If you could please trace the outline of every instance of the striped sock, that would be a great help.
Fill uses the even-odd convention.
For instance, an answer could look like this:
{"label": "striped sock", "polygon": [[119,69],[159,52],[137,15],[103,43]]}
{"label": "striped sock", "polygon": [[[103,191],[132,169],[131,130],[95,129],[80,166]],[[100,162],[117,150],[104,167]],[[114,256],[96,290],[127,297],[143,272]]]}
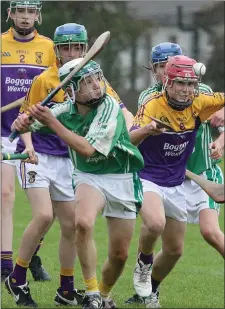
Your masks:
{"label": "striped sock", "polygon": [[13,270],[13,262],[12,258],[13,252],[11,251],[1,251],[1,269],[8,269],[11,273]]}

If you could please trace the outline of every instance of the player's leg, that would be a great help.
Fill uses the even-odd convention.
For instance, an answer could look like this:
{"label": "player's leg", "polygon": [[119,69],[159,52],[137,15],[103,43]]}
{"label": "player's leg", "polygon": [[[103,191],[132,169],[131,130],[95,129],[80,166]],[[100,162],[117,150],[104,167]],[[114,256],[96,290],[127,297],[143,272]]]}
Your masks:
{"label": "player's leg", "polygon": [[21,243],[13,272],[6,280],[6,287],[9,291],[14,297],[16,301],[17,305],[31,306],[35,306],[36,304],[32,298],[29,291],[28,284],[26,280],[27,272],[28,267],[33,254],[38,244],[40,239],[44,234],[49,227],[52,222],[53,218],[53,214],[52,205],[48,188],[30,188],[25,190],[32,209],[32,219],[25,231],[22,237]]}
{"label": "player's leg", "polygon": [[72,184],[72,163],[69,158],[57,157],[49,157],[49,165],[55,166],[55,174],[51,178],[50,191],[54,212],[59,220],[61,230],[61,234],[59,244],[60,277],[60,286],[57,290],[56,295],[54,300],[56,305],[74,305],[81,304],[83,297],[80,290],[74,289],[74,268],[76,255],[75,236],[75,211],[74,190]]}
{"label": "player's leg", "polygon": [[156,185],[148,181],[143,181],[144,199],[142,207],[140,211],[140,215],[142,219],[143,223],[141,227],[141,232],[139,240],[139,252],[134,272],[133,282],[136,293],[141,297],[148,297],[151,293],[151,275],[153,259],[153,252],[158,238],[162,233],[164,229],[165,225],[165,214],[160,191],[159,190]]}
{"label": "player's leg", "polygon": [[[15,165],[15,161],[1,161],[1,180],[2,178],[1,187],[1,201],[2,205],[1,222],[1,280],[5,280],[12,271],[13,269],[13,258],[12,260],[13,252],[12,244],[13,242],[13,211],[15,199],[15,176],[16,172]],[[1,146],[4,152],[8,152],[11,153],[15,151],[18,138],[12,143],[10,143],[7,137],[1,137]]]}
{"label": "player's leg", "polygon": [[109,295],[111,290],[119,278],[124,268],[128,255],[129,247],[135,224],[137,213],[139,212],[143,198],[143,192],[140,180],[136,174],[122,174],[118,175],[106,175],[99,177],[98,182],[106,197],[106,203],[102,215],[107,218],[109,240],[108,257],[103,267],[102,276],[99,286],[100,293],[103,299],[103,304],[104,308],[115,308],[116,305]]}
{"label": "player's leg", "polygon": [[182,255],[183,251],[184,243],[184,239],[186,228],[187,217],[186,202],[186,198],[184,189],[183,185],[175,187],[163,189],[164,199],[164,204],[166,219],[166,225],[161,237],[162,237],[162,248],[160,252],[155,256],[153,263],[151,279],[152,287],[152,292],[148,301],[147,306],[149,308],[160,308],[159,299],[159,286],[163,279],[169,274],[176,264]]}
{"label": "player's leg", "polygon": [[12,246],[13,232],[13,210],[15,199],[15,172],[16,174],[15,166],[5,163],[1,163],[1,177],[2,181],[1,188],[1,201],[2,205],[1,228],[1,280],[4,281],[9,275],[13,269],[13,262],[12,258],[13,252]]}
{"label": "player's leg", "polygon": [[54,211],[56,215],[59,220],[61,231],[59,246],[60,275],[60,286],[57,290],[56,295],[54,300],[56,305],[76,305],[82,303],[83,296],[81,292],[74,288],[74,268],[76,255],[75,236],[74,205],[74,201],[70,201],[58,202],[54,201],[53,204]]}
{"label": "player's leg", "polygon": [[131,239],[133,232],[135,226],[136,218],[132,219],[123,219],[117,218],[107,217],[107,221],[109,238],[109,242],[108,257],[103,267],[102,274],[102,278],[99,285],[101,296],[103,300],[103,304],[106,303],[109,305],[105,308],[116,308],[116,306],[109,296],[111,290],[119,278],[124,268],[126,261],[128,257],[128,252]]}
{"label": "player's leg", "polygon": [[[96,248],[94,240],[94,228],[95,222],[97,215],[103,208],[105,204],[105,198],[101,191],[91,185],[87,184],[88,182],[87,175],[85,175],[83,181],[79,182],[78,177],[75,177],[74,180],[77,186],[75,192],[75,237],[77,252],[82,270],[86,291],[82,306],[85,308],[102,308],[102,300],[100,296],[97,279],[96,273],[97,255]],[[95,303],[96,307],[93,307]],[[91,180],[89,183],[91,184]]]}
{"label": "player's leg", "polygon": [[204,209],[200,211],[199,215],[199,219],[200,231],[202,235],[209,245],[210,245],[214,248],[220,253],[223,258],[225,258],[224,247],[224,234],[221,230],[219,224],[218,216],[218,212],[214,209]]}

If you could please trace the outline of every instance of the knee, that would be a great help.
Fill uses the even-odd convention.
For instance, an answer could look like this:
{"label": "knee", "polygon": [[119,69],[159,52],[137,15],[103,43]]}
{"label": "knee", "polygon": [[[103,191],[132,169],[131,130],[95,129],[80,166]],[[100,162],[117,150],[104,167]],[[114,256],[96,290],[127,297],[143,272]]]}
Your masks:
{"label": "knee", "polygon": [[167,250],[165,250],[168,256],[173,259],[178,260],[183,254],[184,245],[182,244],[178,244],[176,245],[170,246],[165,249]]}
{"label": "knee", "polygon": [[4,211],[8,211],[10,208],[11,210],[13,209],[13,205],[15,200],[15,193],[14,189],[12,185],[10,185],[6,187],[4,185],[2,188],[2,203],[3,207],[2,208],[4,214]]}
{"label": "knee", "polygon": [[149,223],[146,227],[146,224],[144,228],[146,230],[149,235],[155,235],[157,237],[161,235],[165,227],[165,218],[158,218],[157,220],[149,221]]}
{"label": "knee", "polygon": [[33,220],[37,222],[38,226],[43,230],[47,229],[52,223],[53,219],[53,214],[51,213],[39,213]]}
{"label": "knee", "polygon": [[94,223],[88,216],[84,217],[85,216],[75,219],[75,231],[76,235],[84,237],[84,236],[91,235],[94,228]]}
{"label": "knee", "polygon": [[61,223],[61,230],[62,236],[63,236],[67,238],[74,238],[75,232],[75,224],[74,220],[71,220]]}
{"label": "knee", "polygon": [[218,240],[218,236],[221,232],[219,228],[213,228],[210,226],[200,226],[200,230],[201,234],[206,241],[210,243],[214,243],[217,238]]}
{"label": "knee", "polygon": [[126,262],[128,258],[128,250],[124,249],[126,248],[121,247],[111,251],[109,254],[109,260],[113,261],[112,262],[112,263],[123,266]]}

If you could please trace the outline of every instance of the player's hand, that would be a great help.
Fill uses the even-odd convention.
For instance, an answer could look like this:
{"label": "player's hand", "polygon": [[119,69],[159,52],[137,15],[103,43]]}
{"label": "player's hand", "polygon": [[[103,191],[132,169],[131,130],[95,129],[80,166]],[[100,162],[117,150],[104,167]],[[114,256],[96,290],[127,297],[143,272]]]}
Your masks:
{"label": "player's hand", "polygon": [[13,123],[11,127],[11,131],[16,130],[21,132],[25,132],[24,133],[29,131],[29,127],[33,121],[31,121],[30,122],[29,117],[28,115],[24,113],[24,114],[19,115]]}
{"label": "player's hand", "polygon": [[223,147],[220,143],[219,141],[215,141],[209,144],[210,156],[211,158],[216,160],[221,158],[223,155],[224,151]]}
{"label": "player's hand", "polygon": [[37,104],[29,108],[29,110],[28,110],[31,116],[35,119],[36,119],[43,124],[47,126],[49,126],[55,118],[48,107],[44,106],[39,105],[41,104]]}
{"label": "player's hand", "polygon": [[24,151],[21,153],[27,153],[29,156],[30,157],[24,160],[21,160],[27,163],[35,164],[38,165],[38,157],[35,152],[34,148],[31,145],[30,147],[26,147]]}
{"label": "player's hand", "polygon": [[224,126],[224,108],[218,111],[214,114],[212,116],[210,119],[210,123],[212,127],[217,127]]}
{"label": "player's hand", "polygon": [[145,127],[146,129],[146,134],[150,135],[155,136],[159,135],[165,132],[167,130],[164,128],[160,128],[162,129],[157,128],[157,125],[155,121],[151,121],[151,123],[146,125]]}

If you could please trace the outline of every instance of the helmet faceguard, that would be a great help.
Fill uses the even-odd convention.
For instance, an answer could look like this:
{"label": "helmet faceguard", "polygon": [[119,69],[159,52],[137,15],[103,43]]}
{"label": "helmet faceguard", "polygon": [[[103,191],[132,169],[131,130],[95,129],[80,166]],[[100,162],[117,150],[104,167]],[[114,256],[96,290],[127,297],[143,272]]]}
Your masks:
{"label": "helmet faceguard", "polygon": [[195,60],[185,56],[177,56],[169,58],[165,68],[164,76],[163,81],[163,88],[166,92],[168,103],[173,109],[181,111],[190,106],[195,98],[199,93],[198,85],[199,77],[196,73],[193,67],[196,62]]}
{"label": "helmet faceguard", "polygon": [[161,63],[167,63],[167,62],[169,58],[170,57],[178,55],[182,55],[182,51],[180,46],[177,44],[169,42],[164,42],[166,43],[159,43],[161,44],[155,46],[152,48],[151,57],[149,63],[149,67],[152,72],[154,78],[156,82],[161,82],[162,84],[162,80],[157,76],[156,70],[156,66]]}
{"label": "helmet faceguard", "polygon": [[60,46],[64,45],[68,45],[69,46],[69,50],[71,49],[71,45],[74,44],[79,45],[79,48],[81,51],[79,58],[84,57],[87,51],[88,45],[88,41],[87,32],[84,26],[74,23],[69,23],[63,25],[56,28],[54,35],[54,41],[56,53],[56,57],[61,61],[62,55],[61,57],[60,50]]}
{"label": "helmet faceguard", "polygon": [[[90,107],[95,107],[100,104],[105,96],[106,90],[105,83],[103,77],[103,73],[100,67],[96,62],[91,60],[80,70],[73,76],[68,84],[63,87],[64,91],[65,91],[71,95],[72,101],[77,103],[83,105]],[[60,81],[63,81],[68,75],[75,67],[77,65],[81,62],[83,58],[78,58],[64,64],[59,70],[59,75]]]}
{"label": "helmet faceguard", "polygon": [[[10,2],[10,6],[8,10],[8,16],[6,22],[11,18],[12,20],[12,25],[16,32],[21,35],[25,36],[31,33],[35,30],[35,29],[34,25],[36,21],[40,26],[42,22],[41,10],[42,6],[41,1],[37,0],[24,1],[22,0],[20,1],[12,1]],[[19,26],[16,25],[17,21],[25,21],[29,19],[29,10],[34,10],[37,14],[38,17],[33,20],[33,26],[28,28]],[[17,17],[17,16],[20,11],[21,10],[25,10],[25,14],[22,19]],[[9,15],[14,14],[16,18],[13,18]]]}

